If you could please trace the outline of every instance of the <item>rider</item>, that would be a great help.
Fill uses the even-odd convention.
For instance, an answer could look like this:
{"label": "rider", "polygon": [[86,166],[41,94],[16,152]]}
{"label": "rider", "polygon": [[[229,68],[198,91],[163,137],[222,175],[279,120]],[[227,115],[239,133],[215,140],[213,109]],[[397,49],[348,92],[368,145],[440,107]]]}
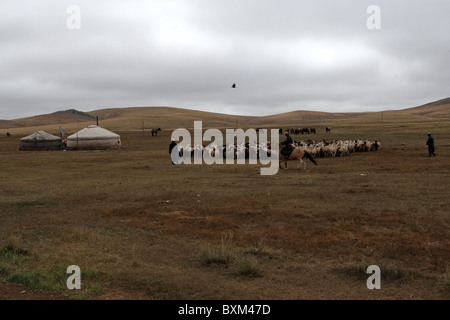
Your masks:
{"label": "rider", "polygon": [[281,150],[282,153],[287,157],[290,155],[294,148],[293,144],[294,144],[292,137],[290,136],[288,131],[285,132],[286,140],[280,143],[284,146],[283,147]]}

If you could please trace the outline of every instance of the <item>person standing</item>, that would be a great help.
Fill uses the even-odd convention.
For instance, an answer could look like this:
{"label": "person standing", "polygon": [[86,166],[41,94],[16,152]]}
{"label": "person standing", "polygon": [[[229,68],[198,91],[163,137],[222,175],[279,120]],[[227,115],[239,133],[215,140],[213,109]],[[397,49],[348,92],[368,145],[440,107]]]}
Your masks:
{"label": "person standing", "polygon": [[[169,146],[169,154],[171,155],[173,148],[175,148],[177,145],[176,141],[174,141],[172,140]],[[177,164],[172,161],[174,160],[171,160],[173,165]]]}
{"label": "person standing", "polygon": [[435,156],[435,152],[434,139],[431,134],[432,133],[428,133],[428,138],[426,144],[428,147],[428,149],[429,157],[433,156],[433,157]]}

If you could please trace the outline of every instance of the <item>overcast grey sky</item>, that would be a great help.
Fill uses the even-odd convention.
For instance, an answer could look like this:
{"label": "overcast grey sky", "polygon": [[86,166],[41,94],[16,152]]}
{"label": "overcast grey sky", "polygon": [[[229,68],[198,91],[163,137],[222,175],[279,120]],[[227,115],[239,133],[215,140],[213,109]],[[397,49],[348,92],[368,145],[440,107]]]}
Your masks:
{"label": "overcast grey sky", "polygon": [[[383,1],[345,0],[153,0],[146,1],[84,0],[1,0],[0,8],[0,119],[12,119],[70,109],[85,111],[107,108],[141,106],[168,106],[241,115],[267,115],[298,110],[337,112],[393,110],[416,106],[450,96],[450,0],[387,0]],[[377,5],[380,10],[379,21],[375,11],[366,11],[370,5]],[[75,11],[68,11],[69,5],[76,5],[80,10],[79,21]],[[374,25],[379,22],[380,29],[370,29],[367,24]]]}

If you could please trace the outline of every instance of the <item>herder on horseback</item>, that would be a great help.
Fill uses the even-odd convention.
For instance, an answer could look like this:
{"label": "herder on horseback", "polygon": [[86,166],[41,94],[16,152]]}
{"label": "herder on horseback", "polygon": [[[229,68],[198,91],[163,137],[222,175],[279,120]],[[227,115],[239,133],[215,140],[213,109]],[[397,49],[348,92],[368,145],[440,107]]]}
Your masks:
{"label": "herder on horseback", "polygon": [[285,132],[286,140],[280,143],[283,147],[281,149],[281,153],[282,153],[284,157],[289,158],[290,155],[294,149],[294,142],[288,131]]}
{"label": "herder on horseback", "polygon": [[295,147],[292,139],[289,135],[289,132],[285,132],[286,138],[285,142],[280,143],[279,161],[279,167],[282,169],[281,162],[284,162],[284,169],[287,169],[287,160],[298,160],[299,164],[298,169],[303,164],[305,170],[306,168],[306,162],[303,160],[306,158],[312,162],[313,164],[318,165],[314,158],[310,153],[303,149],[299,147]]}

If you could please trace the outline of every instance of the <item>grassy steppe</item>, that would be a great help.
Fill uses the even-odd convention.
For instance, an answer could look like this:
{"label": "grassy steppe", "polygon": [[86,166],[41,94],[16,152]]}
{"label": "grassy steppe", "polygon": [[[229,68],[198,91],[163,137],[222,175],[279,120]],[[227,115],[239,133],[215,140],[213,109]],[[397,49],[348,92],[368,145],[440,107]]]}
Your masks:
{"label": "grassy steppe", "polygon": [[[318,158],[318,167],[308,163],[307,170],[297,170],[294,164],[272,176],[260,176],[260,165],[171,165],[168,152],[171,130],[163,130],[157,137],[135,130],[114,131],[122,136],[123,149],[111,151],[72,151],[32,152],[18,151],[19,141],[25,130],[11,130],[12,138],[0,137],[0,281],[22,283],[35,290],[59,291],[74,299],[450,299],[450,166],[450,120],[405,118],[380,121],[333,121],[314,123],[318,134],[293,136],[295,140],[308,139],[368,139],[381,141],[381,148],[378,152],[357,153],[337,158]],[[82,269],[82,289],[70,291],[66,286],[66,267],[77,264]],[[370,264],[381,267],[381,290],[368,290],[366,269]],[[436,158],[428,158],[425,144],[427,131],[431,131],[436,139]],[[332,126],[332,133],[325,134],[325,126]]]}

